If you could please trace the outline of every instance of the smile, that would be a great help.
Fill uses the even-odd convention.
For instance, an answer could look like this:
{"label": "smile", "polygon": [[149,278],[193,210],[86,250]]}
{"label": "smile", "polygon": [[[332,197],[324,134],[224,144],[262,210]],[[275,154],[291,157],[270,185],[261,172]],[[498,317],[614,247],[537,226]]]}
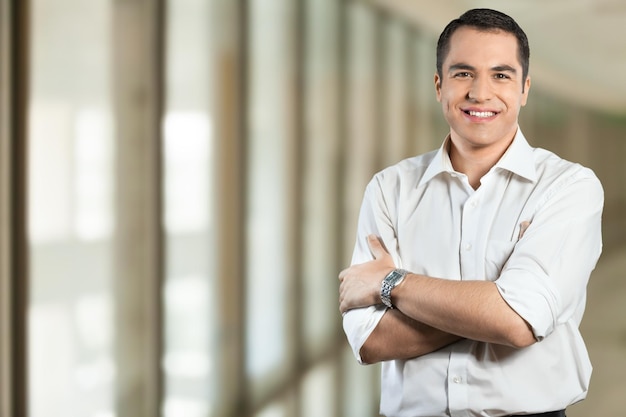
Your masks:
{"label": "smile", "polygon": [[469,115],[475,117],[483,118],[487,118],[495,116],[497,113],[489,111],[464,111]]}

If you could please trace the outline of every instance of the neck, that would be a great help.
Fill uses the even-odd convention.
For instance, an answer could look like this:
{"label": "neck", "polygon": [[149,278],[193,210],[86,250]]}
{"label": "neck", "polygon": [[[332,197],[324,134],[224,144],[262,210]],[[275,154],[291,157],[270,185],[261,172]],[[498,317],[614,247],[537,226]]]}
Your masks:
{"label": "neck", "polygon": [[471,186],[476,190],[480,185],[481,179],[499,160],[506,151],[512,140],[499,147],[488,147],[459,146],[454,140],[450,140],[448,151],[453,168],[457,171],[466,175]]}

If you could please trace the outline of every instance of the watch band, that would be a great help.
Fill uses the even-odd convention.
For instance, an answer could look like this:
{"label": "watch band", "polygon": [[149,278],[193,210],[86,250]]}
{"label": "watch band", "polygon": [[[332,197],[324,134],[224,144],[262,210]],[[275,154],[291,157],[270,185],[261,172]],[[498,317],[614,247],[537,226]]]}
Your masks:
{"label": "watch band", "polygon": [[409,272],[403,269],[394,269],[383,279],[380,292],[381,300],[385,305],[391,309],[395,308],[394,307],[391,301],[391,291],[398,285],[402,282],[405,277]]}

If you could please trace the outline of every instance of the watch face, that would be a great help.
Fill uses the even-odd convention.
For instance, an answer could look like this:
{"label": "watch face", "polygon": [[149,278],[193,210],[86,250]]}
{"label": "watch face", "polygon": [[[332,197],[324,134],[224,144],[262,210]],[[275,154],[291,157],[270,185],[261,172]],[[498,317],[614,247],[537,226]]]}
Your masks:
{"label": "watch face", "polygon": [[399,284],[403,279],[405,277],[405,273],[402,272],[404,271],[394,270],[389,278],[389,283],[393,286],[395,286]]}
{"label": "watch face", "polygon": [[387,275],[384,279],[382,283],[381,290],[381,300],[384,304],[390,308],[394,308],[391,302],[391,292],[393,288],[402,282],[407,273],[407,271],[399,269],[395,269]]}

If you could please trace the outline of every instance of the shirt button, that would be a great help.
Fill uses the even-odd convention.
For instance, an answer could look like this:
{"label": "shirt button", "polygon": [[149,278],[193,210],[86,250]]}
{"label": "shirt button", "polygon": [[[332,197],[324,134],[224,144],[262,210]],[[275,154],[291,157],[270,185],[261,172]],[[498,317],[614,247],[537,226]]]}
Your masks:
{"label": "shirt button", "polygon": [[466,245],[465,243],[465,249],[466,251],[470,251],[472,249],[472,245],[471,243],[467,243]]}
{"label": "shirt button", "polygon": [[475,200],[471,202],[471,207],[473,208],[477,207],[478,203],[479,202]]}
{"label": "shirt button", "polygon": [[457,376],[456,375],[453,379],[453,381],[456,385],[457,384],[461,383],[462,379],[461,377]]}

